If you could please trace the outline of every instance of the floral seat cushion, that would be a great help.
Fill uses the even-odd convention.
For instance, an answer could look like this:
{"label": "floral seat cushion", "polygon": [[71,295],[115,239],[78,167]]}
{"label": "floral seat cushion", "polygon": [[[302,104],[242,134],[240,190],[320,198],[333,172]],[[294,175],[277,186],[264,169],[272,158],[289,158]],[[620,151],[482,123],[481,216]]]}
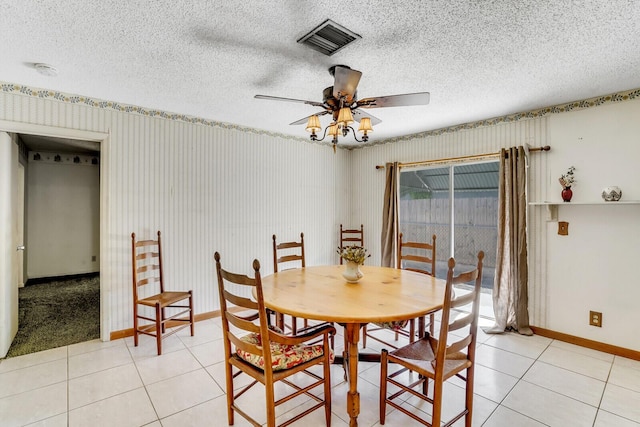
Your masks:
{"label": "floral seat cushion", "polygon": [[[323,356],[323,344],[307,345],[288,345],[271,342],[272,368],[275,371],[287,369],[291,368],[308,361]],[[264,357],[238,349],[236,350],[237,355],[244,360],[261,369],[264,369]],[[252,344],[261,345],[261,337],[259,333],[252,333],[240,338],[244,341]],[[330,362],[332,363],[334,359],[334,355],[333,350],[330,350]]]}
{"label": "floral seat cushion", "polygon": [[399,331],[405,328],[407,325],[409,321],[407,320],[403,320],[399,321],[379,322],[374,323],[377,325],[377,326],[394,331]]}

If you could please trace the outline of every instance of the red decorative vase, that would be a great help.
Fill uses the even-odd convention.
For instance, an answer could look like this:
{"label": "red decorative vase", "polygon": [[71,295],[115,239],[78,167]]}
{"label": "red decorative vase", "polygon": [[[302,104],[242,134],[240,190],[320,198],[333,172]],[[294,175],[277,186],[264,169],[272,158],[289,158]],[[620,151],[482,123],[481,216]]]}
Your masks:
{"label": "red decorative vase", "polygon": [[564,202],[570,202],[573,194],[571,187],[565,187],[562,191],[561,195]]}

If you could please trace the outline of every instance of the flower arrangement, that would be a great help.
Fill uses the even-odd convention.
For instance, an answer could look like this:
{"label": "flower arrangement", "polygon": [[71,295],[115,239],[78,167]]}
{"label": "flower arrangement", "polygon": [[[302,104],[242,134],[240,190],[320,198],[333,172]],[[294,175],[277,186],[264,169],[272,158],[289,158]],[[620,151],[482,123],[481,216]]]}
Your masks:
{"label": "flower arrangement", "polygon": [[365,259],[371,256],[370,254],[367,254],[367,250],[363,247],[357,246],[348,246],[343,248],[338,247],[337,253],[341,256],[341,258],[347,261],[351,261],[356,263],[360,265],[364,263]]}
{"label": "flower arrangement", "polygon": [[569,188],[573,185],[574,185],[576,181],[574,175],[575,168],[576,167],[573,166],[569,167],[566,173],[562,175],[559,179],[559,183],[564,187],[562,188]]}

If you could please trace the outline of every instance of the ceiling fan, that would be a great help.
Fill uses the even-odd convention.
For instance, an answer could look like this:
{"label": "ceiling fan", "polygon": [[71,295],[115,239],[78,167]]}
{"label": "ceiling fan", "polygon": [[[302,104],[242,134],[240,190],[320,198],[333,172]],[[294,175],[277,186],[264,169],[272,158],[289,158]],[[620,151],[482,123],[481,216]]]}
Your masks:
{"label": "ceiling fan", "polygon": [[[306,130],[311,132],[311,141],[322,141],[327,135],[331,136],[334,149],[338,141],[339,132],[346,137],[351,129],[355,141],[362,142],[368,141],[368,133],[373,131],[372,126],[381,123],[380,119],[362,110],[363,109],[404,106],[425,105],[429,104],[430,96],[429,92],[423,92],[357,99],[357,86],[363,73],[344,65],[335,65],[329,68],[329,72],[334,78],[334,85],[323,89],[323,101],[320,102],[264,95],[254,95],[258,99],[303,103],[321,108],[324,110],[291,123],[292,126],[307,123]],[[333,121],[324,131],[322,138],[318,139],[317,133],[322,129],[319,120],[319,116],[331,114]],[[355,134],[355,130],[349,125],[355,121],[360,123],[358,131],[364,133],[360,141]]]}

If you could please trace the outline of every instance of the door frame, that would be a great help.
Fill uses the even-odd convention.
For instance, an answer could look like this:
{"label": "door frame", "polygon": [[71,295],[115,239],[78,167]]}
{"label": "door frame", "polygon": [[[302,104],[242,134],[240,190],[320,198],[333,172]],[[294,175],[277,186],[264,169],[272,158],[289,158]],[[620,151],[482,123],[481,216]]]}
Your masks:
{"label": "door frame", "polygon": [[9,133],[24,134],[98,142],[100,146],[100,220],[100,326],[100,340],[105,341],[110,341],[111,309],[109,294],[111,273],[108,269],[110,257],[108,252],[107,243],[108,230],[107,225],[108,175],[110,160],[109,151],[110,132],[99,132],[18,122],[0,120],[0,131]]}
{"label": "door frame", "polygon": [[18,174],[17,179],[17,192],[16,229],[16,240],[18,240],[18,245],[23,247],[20,249],[16,248],[17,252],[15,268],[16,268],[15,274],[16,274],[18,288],[24,287],[25,281],[26,266],[24,254],[25,221],[25,183],[26,185],[25,167],[21,162],[19,154],[17,169]]}
{"label": "door frame", "polygon": [[0,207],[0,229],[2,236],[0,251],[0,300],[3,304],[0,308],[0,357],[5,357],[18,330],[18,294],[16,265],[18,240],[16,222],[17,188],[16,184],[18,172],[19,156],[18,147],[14,139],[8,133],[2,132],[0,136],[0,196],[4,202]]}

